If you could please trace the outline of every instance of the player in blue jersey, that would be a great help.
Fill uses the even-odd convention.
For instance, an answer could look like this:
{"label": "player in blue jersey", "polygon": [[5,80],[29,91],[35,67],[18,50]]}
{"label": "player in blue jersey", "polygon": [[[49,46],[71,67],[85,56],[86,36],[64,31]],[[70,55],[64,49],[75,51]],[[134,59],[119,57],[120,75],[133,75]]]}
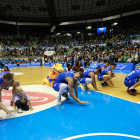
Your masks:
{"label": "player in blue jersey", "polygon": [[69,64],[67,64],[67,66],[64,70],[65,72],[72,71],[71,65]]}
{"label": "player in blue jersey", "polygon": [[133,89],[139,86],[140,86],[140,80],[139,82],[140,74],[140,67],[137,67],[136,69],[131,72],[131,73],[127,75],[124,81],[125,86],[128,87],[127,92],[131,95],[136,96],[136,94],[134,92],[137,90]]}
{"label": "player in blue jersey", "polygon": [[140,67],[140,63],[136,64],[133,68],[132,71],[136,69],[138,67]]}
{"label": "player in blue jersey", "polygon": [[115,69],[116,65],[115,63],[111,63],[111,65],[103,70],[101,73],[101,74],[98,75],[98,80],[103,82],[101,82],[102,87],[106,86],[104,85],[109,85],[105,82],[109,81],[112,86],[115,87],[117,86],[114,86],[114,85],[111,79],[116,76],[115,75],[115,74],[111,71]]}
{"label": "player in blue jersey", "polygon": [[94,90],[99,91],[101,90],[97,89],[96,80],[95,79],[95,75],[97,75],[101,73],[101,69],[97,68],[96,70],[91,70],[93,69],[85,71],[83,74],[84,74],[83,78],[82,78],[78,81],[82,84],[82,88],[81,86],[82,90],[84,90],[88,89],[87,85],[91,83],[92,83],[92,86],[96,89]]}
{"label": "player in blue jersey", "polygon": [[[3,89],[8,90],[9,86],[13,83],[13,74],[12,74],[8,72],[2,72],[4,73],[0,73],[0,109],[3,109],[7,114],[11,114],[12,112],[13,111],[9,110],[2,104],[1,99],[1,93]],[[0,117],[1,120],[3,118],[1,117]]]}
{"label": "player in blue jersey", "polygon": [[[73,72],[64,72],[59,75],[55,80],[54,85],[53,83],[53,88],[54,90],[59,92],[59,94],[57,98],[57,104],[59,105],[63,104],[61,102],[61,95],[63,94],[67,95],[65,96],[66,98],[66,100],[70,100],[70,98],[68,96],[68,92],[69,92],[71,97],[76,101],[82,104],[85,104],[89,102],[84,101],[80,101],[80,99],[78,97],[78,87],[79,83],[78,80],[83,77],[83,72],[79,71],[81,72],[77,72],[71,71]],[[73,94],[73,87],[76,95],[76,96]]]}
{"label": "player in blue jersey", "polygon": [[104,60],[104,62],[98,65],[97,68],[101,69],[102,70],[103,70],[109,66],[110,64],[108,60]]}

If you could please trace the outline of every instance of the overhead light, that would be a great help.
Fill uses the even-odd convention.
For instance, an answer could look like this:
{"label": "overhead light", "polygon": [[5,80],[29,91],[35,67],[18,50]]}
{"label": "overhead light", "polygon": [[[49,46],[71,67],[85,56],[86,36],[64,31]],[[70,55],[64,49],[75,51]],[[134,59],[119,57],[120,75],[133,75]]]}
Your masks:
{"label": "overhead light", "polygon": [[91,29],[92,27],[91,26],[87,26],[86,29]]}
{"label": "overhead light", "polygon": [[115,22],[117,23],[113,23],[113,25],[117,25],[119,23]]}
{"label": "overhead light", "polygon": [[62,33],[57,33],[57,35],[60,35]]}
{"label": "overhead light", "polygon": [[77,34],[80,34],[80,32],[77,32]]}

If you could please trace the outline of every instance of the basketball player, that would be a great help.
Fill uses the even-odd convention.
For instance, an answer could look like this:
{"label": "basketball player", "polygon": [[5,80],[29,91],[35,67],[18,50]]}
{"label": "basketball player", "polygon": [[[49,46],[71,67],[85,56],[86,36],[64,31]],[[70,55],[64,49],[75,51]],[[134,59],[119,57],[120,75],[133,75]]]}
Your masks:
{"label": "basketball player", "polygon": [[133,93],[137,90],[133,89],[139,86],[140,86],[140,80],[139,82],[140,72],[140,67],[137,67],[136,69],[131,72],[131,73],[127,75],[124,81],[125,86],[128,87],[127,92],[131,95],[136,96],[136,93]]}
{"label": "basketball player", "polygon": [[[63,104],[61,102],[61,95],[64,94],[65,94],[66,100],[70,100],[69,95],[68,97],[68,93],[69,91],[70,95],[73,99],[81,104],[85,104],[89,103],[85,101],[80,101],[80,99],[78,97],[78,87],[79,83],[78,80],[83,77],[83,72],[75,72],[71,71],[73,72],[64,72],[59,75],[55,80],[54,85],[53,83],[53,88],[54,90],[59,92],[59,94],[57,98],[57,104],[59,105]],[[76,96],[73,94],[73,87],[76,95]]]}
{"label": "basketball player", "polygon": [[140,63],[136,64],[133,68],[132,71],[136,69],[138,67],[140,67]]}
{"label": "basketball player", "polygon": [[97,68],[96,70],[88,70],[83,73],[84,74],[83,78],[82,78],[78,81],[82,84],[82,88],[81,86],[82,90],[84,90],[88,89],[87,85],[91,83],[92,83],[92,86],[96,89],[94,90],[99,91],[101,90],[97,89],[95,77],[95,75],[101,74],[101,69]]}
{"label": "basketball player", "polygon": [[114,87],[117,87],[115,86],[114,85],[111,79],[116,76],[115,75],[115,74],[111,71],[115,69],[116,65],[115,63],[111,63],[111,65],[102,71],[101,74],[98,75],[98,80],[103,82],[101,82],[101,86],[104,87],[104,86],[109,84],[105,83],[109,80],[110,84]]}
{"label": "basketball player", "polygon": [[109,66],[110,64],[111,63],[107,60],[104,60],[104,62],[98,65],[97,68],[101,69],[102,70],[103,70]]}
{"label": "basketball player", "polygon": [[[13,75],[10,73],[4,72],[0,74],[0,109],[3,109],[7,114],[11,114],[12,112],[13,111],[9,110],[2,104],[1,99],[1,95],[2,89],[8,90],[9,86],[13,83]],[[1,120],[2,118],[3,117],[0,118]]]}

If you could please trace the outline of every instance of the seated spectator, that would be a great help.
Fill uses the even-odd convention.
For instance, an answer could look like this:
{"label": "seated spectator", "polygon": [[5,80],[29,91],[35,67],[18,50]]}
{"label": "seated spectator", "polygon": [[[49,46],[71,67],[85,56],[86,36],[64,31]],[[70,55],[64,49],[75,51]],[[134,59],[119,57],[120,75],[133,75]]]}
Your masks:
{"label": "seated spectator", "polygon": [[75,65],[73,67],[73,71],[78,71],[76,72],[80,71],[84,72],[84,67],[81,62],[80,62],[77,60],[76,59]]}

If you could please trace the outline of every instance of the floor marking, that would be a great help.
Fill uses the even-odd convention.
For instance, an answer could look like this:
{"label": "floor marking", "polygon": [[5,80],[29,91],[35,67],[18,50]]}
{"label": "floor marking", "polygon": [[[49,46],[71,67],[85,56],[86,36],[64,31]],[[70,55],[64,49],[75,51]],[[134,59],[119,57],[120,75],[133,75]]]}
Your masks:
{"label": "floor marking", "polygon": [[91,134],[87,134],[79,135],[75,136],[63,139],[64,140],[70,140],[79,138],[83,137],[92,136],[106,136],[104,135],[111,136],[120,136],[133,138],[138,139],[140,139],[140,137],[138,136],[130,135],[126,134],[114,133],[89,133]]}
{"label": "floor marking", "polygon": [[[97,91],[94,92],[96,92],[107,95],[121,99],[132,102],[138,104],[140,104],[140,102],[136,102],[129,100],[118,97],[113,95],[101,92]],[[94,91],[94,90],[93,89],[93,91]]]}

